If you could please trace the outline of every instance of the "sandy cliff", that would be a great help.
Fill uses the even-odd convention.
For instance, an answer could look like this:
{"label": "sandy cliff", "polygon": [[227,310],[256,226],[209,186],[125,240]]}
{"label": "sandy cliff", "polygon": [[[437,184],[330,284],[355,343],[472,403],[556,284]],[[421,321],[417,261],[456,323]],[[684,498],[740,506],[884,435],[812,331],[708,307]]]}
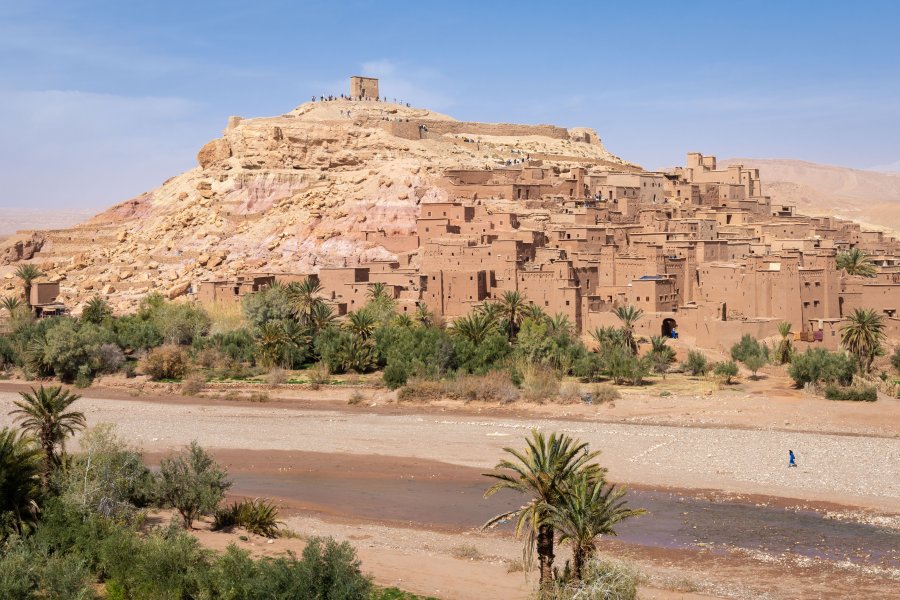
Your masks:
{"label": "sandy cliff", "polygon": [[763,183],[763,193],[772,197],[774,201],[796,205],[800,213],[815,215],[830,215],[854,220],[869,226],[887,229],[896,233],[900,232],[900,174],[874,172],[786,159],[759,159],[736,158],[720,161],[720,164],[739,164],[760,169],[760,176]]}
{"label": "sandy cliff", "polygon": [[313,272],[319,268],[394,257],[385,247],[366,239],[366,231],[383,231],[389,238],[414,234],[418,203],[442,198],[443,191],[434,184],[446,168],[486,168],[532,153],[609,166],[632,166],[606,151],[595,132],[585,129],[568,131],[559,127],[465,123],[430,111],[381,102],[340,101],[306,103],[284,115],[255,119],[230,118],[222,137],[207,143],[198,153],[198,167],[167,180],[162,186],[115,206],[80,225],[69,228],[13,235],[0,245],[0,287],[10,290],[16,286],[11,274],[16,262],[29,259],[61,283],[63,301],[73,308],[98,291],[110,296],[117,307],[132,305],[147,291],[161,291],[175,297],[185,292],[191,282],[252,272]]}

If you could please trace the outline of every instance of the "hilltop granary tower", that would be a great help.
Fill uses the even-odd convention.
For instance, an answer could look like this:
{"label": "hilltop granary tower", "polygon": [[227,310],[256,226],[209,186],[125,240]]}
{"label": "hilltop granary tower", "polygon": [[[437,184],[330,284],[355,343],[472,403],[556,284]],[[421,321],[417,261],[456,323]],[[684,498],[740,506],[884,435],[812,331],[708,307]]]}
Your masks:
{"label": "hilltop granary tower", "polygon": [[359,76],[351,76],[350,81],[350,97],[357,98],[370,99],[379,97],[379,79]]}

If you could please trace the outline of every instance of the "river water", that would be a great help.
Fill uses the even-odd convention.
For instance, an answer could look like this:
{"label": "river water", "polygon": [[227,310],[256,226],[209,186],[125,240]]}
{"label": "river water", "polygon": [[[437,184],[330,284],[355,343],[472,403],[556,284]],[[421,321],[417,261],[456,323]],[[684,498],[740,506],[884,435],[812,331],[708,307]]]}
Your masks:
{"label": "river water", "polygon": [[[887,527],[831,518],[818,510],[784,506],[771,502],[762,503],[745,499],[713,499],[688,493],[651,489],[630,489],[628,497],[630,506],[646,508],[648,515],[625,521],[617,527],[618,539],[624,542],[649,547],[676,549],[706,549],[717,553],[736,548],[774,555],[784,554],[890,568],[900,568],[900,531]],[[383,467],[375,470],[316,468],[309,470],[232,470],[233,495],[279,499],[285,510],[304,510],[345,518],[448,531],[461,531],[479,527],[491,516],[523,504],[523,497],[505,491],[485,500],[482,494],[491,481],[474,469],[453,466],[446,472],[399,467],[393,472]]]}

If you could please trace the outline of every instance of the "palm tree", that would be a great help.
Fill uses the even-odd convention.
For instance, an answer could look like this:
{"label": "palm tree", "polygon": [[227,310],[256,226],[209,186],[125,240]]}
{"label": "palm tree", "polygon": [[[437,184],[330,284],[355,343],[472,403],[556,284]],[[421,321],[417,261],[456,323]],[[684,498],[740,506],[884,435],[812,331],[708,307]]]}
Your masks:
{"label": "palm tree", "polygon": [[38,508],[38,500],[40,496],[41,468],[42,450],[30,439],[8,428],[2,428],[0,432],[0,542],[12,533],[23,534],[37,524]]}
{"label": "palm tree", "polygon": [[291,308],[296,318],[303,324],[309,324],[313,308],[318,301],[317,295],[321,293],[322,289],[321,285],[318,280],[308,276],[304,281],[291,283],[288,287],[288,295]]}
{"label": "palm tree", "polygon": [[432,325],[434,317],[432,313],[424,302],[418,302],[416,308],[415,321],[424,326]]}
{"label": "palm tree", "polygon": [[634,336],[634,328],[637,322],[643,317],[644,311],[632,305],[616,307],[612,312],[623,322],[624,338],[625,344],[631,351],[633,355],[637,355],[637,342]]}
{"label": "palm tree", "polygon": [[501,318],[500,314],[501,312],[501,307],[499,302],[487,302],[477,309],[481,313],[491,322],[499,325]]}
{"label": "palm tree", "polygon": [[616,347],[624,347],[625,341],[623,334],[623,330],[609,326],[601,326],[590,332],[590,336],[597,342],[598,346],[597,351],[604,351]]}
{"label": "palm tree", "polygon": [[855,356],[861,374],[866,374],[870,372],[874,359],[881,350],[881,345],[886,337],[883,317],[873,309],[863,309],[857,308],[848,318],[849,323],[841,328],[841,344],[848,352]]}
{"label": "palm tree", "polygon": [[385,298],[389,298],[386,284],[382,282],[374,282],[369,287],[367,294],[370,301],[378,302]]}
{"label": "palm tree", "polygon": [[868,277],[874,277],[878,271],[866,253],[857,248],[851,248],[849,251],[838,253],[836,257],[836,266],[838,270],[843,269],[849,275]]}
{"label": "palm tree", "polygon": [[525,317],[525,308],[526,304],[524,296],[517,291],[508,291],[504,293],[499,302],[499,316],[505,324],[510,341],[514,340],[518,331],[519,326]]}
{"label": "palm tree", "polygon": [[81,319],[86,322],[97,324],[101,324],[108,318],[112,316],[112,310],[108,302],[103,298],[99,296],[95,296],[87,301],[81,315]]}
{"label": "palm tree", "polygon": [[650,336],[651,347],[647,354],[652,364],[655,371],[662,374],[664,378],[670,364],[676,361],[676,354],[674,350],[667,345],[667,338],[662,336]]}
{"label": "palm tree", "polygon": [[86,426],[86,419],[82,412],[66,410],[81,397],[58,386],[45,388],[42,384],[39,389],[32,388],[30,392],[20,392],[21,399],[13,403],[19,408],[10,412],[10,415],[17,415],[17,421],[25,432],[31,433],[41,446],[44,454],[44,475],[46,483],[53,469],[60,463],[60,457],[65,453],[65,439]]}
{"label": "palm tree", "polygon": [[563,336],[572,337],[574,330],[568,316],[562,313],[556,313],[553,317],[545,316],[546,322],[548,326],[548,334],[554,337]]}
{"label": "palm tree", "polygon": [[0,308],[6,309],[9,314],[12,315],[14,311],[20,308],[23,304],[22,300],[13,296],[5,296],[0,302]]}
{"label": "palm tree", "polygon": [[32,264],[22,264],[15,270],[15,276],[22,281],[25,301],[30,308],[31,306],[31,291],[33,282],[44,274],[39,268]]}
{"label": "palm tree", "polygon": [[778,364],[784,364],[790,362],[792,350],[791,329],[792,328],[791,323],[785,321],[778,323],[778,331],[781,337],[776,348],[774,357]]}
{"label": "palm tree", "polygon": [[260,365],[265,368],[271,368],[277,366],[285,366],[292,344],[292,340],[281,323],[277,321],[267,321],[260,327],[255,336]]}
{"label": "palm tree", "polygon": [[377,324],[377,320],[370,310],[364,308],[348,314],[348,319],[344,326],[355,335],[364,340],[369,338],[375,330]]}
{"label": "palm tree", "polygon": [[409,314],[405,313],[400,313],[395,316],[393,320],[393,325],[396,327],[405,328],[409,328],[413,327],[414,323],[413,319]]}
{"label": "palm tree", "polygon": [[582,569],[587,560],[594,554],[598,540],[603,535],[616,535],[614,527],[623,520],[646,513],[644,509],[628,509],[625,501],[626,490],[605,482],[603,478],[578,472],[568,484],[558,503],[549,507],[550,521],[560,533],[560,543],[571,543],[573,554],[573,575],[576,580],[582,579]]}
{"label": "palm tree", "polygon": [[469,340],[473,345],[477,346],[483,342],[496,328],[496,324],[485,314],[479,311],[474,311],[467,315],[459,317],[452,323],[452,333]]}
{"label": "palm tree", "polygon": [[307,324],[316,332],[321,331],[336,323],[337,318],[331,307],[326,304],[323,300],[316,298],[313,303],[309,315]]}
{"label": "palm tree", "polygon": [[516,519],[515,533],[517,537],[526,536],[524,552],[525,563],[529,565],[536,547],[540,568],[540,583],[542,587],[551,581],[554,556],[554,527],[551,518],[551,506],[559,506],[567,484],[580,472],[601,479],[605,471],[592,461],[600,452],[589,452],[588,445],[561,434],[552,433],[548,438],[536,430],[532,430],[530,439],[526,439],[527,447],[524,452],[509,448],[503,448],[514,460],[503,459],[495,466],[495,472],[483,474],[497,480],[485,493],[486,498],[506,488],[529,496],[530,500],[523,506],[500,514],[490,519],[482,528],[491,527],[503,522]]}
{"label": "palm tree", "polygon": [[540,306],[530,301],[524,308],[524,318],[529,318],[534,321],[539,322],[548,316],[546,314]]}

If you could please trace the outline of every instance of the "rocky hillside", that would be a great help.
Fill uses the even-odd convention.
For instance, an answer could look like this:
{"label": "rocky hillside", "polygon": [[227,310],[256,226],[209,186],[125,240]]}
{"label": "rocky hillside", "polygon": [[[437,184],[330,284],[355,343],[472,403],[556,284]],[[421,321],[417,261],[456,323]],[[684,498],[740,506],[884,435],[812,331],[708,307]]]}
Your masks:
{"label": "rocky hillside", "polygon": [[148,291],[161,291],[174,297],[185,293],[191,283],[252,272],[314,272],[319,268],[394,257],[385,247],[366,239],[366,231],[382,231],[389,237],[413,234],[418,203],[444,198],[435,183],[446,168],[492,167],[528,153],[616,167],[634,167],[607,152],[594,131],[582,129],[568,131],[557,127],[466,123],[430,111],[381,102],[338,101],[305,103],[289,113],[274,117],[247,119],[231,117],[222,137],[206,144],[198,153],[198,166],[165,182],[163,186],[117,205],[82,224],[67,229],[21,232],[0,243],[0,286],[8,293],[17,285],[11,273],[19,262],[31,261],[62,284],[62,301],[74,308],[96,292],[106,294],[119,309],[132,306]]}
{"label": "rocky hillside", "polygon": [[896,233],[900,232],[900,174],[874,172],[786,159],[759,159],[735,158],[719,162],[722,164],[742,164],[748,167],[759,168],[763,186],[763,192],[779,202],[796,205],[800,213],[816,215],[830,215],[855,220],[868,226],[887,229]]}

